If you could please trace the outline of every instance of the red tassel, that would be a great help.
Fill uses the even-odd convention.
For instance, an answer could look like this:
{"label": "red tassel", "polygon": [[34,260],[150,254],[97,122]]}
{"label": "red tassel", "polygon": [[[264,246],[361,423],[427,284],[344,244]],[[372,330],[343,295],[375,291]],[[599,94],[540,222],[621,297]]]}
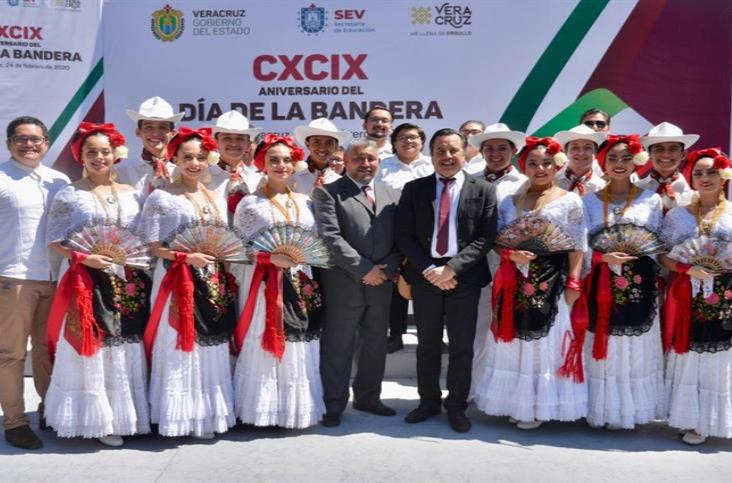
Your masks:
{"label": "red tassel", "polygon": [[46,333],[50,359],[53,361],[64,320],[67,316],[70,302],[74,299],[76,312],[78,316],[79,332],[74,332],[67,323],[64,330],[64,337],[75,350],[82,356],[91,356],[102,346],[103,338],[103,333],[94,319],[92,297],[94,283],[86,268],[82,263],[89,255],[75,251],[71,253],[70,266],[59,283],[49,314]]}
{"label": "red tassel", "polygon": [[609,337],[609,329],[611,312],[613,304],[613,296],[610,271],[608,264],[602,261],[602,253],[593,251],[592,262],[591,280],[596,279],[598,284],[595,289],[596,293],[597,311],[594,341],[592,355],[594,359],[601,360],[607,358],[607,348]]}
{"label": "red tassel", "polygon": [[584,382],[584,370],[582,357],[586,332],[589,326],[589,313],[586,296],[583,294],[575,302],[571,310],[571,316],[573,336],[565,357],[565,361],[558,371],[559,376],[567,378],[572,377],[575,382],[580,383]]}
{"label": "red tassel", "polygon": [[176,348],[188,352],[193,351],[195,338],[193,292],[193,283],[190,271],[186,264],[187,254],[182,252],[174,252],[175,259],[163,278],[146,327],[143,339],[148,362],[151,362],[153,347],[162,314],[171,292],[175,291],[177,314],[170,312],[168,321],[177,332]]}
{"label": "red tassel", "polygon": [[663,343],[664,351],[668,351],[672,346],[676,353],[681,354],[688,352],[691,323],[691,308],[692,300],[691,291],[692,289],[690,277],[684,273],[676,273],[669,287],[664,307],[663,330]]}
{"label": "red tassel", "polygon": [[283,314],[282,285],[282,270],[270,263],[270,253],[260,252],[257,256],[257,264],[251,282],[250,287],[245,305],[233,334],[233,351],[236,355],[240,352],[251,324],[256,302],[257,294],[262,281],[266,278],[265,295],[266,311],[265,328],[262,341],[262,348],[271,353],[280,360],[283,356],[285,349],[285,340]]}
{"label": "red tassel", "polygon": [[234,214],[239,203],[244,196],[244,193],[238,192],[231,193],[227,194],[227,207],[229,213]]}
{"label": "red tassel", "polygon": [[[518,286],[517,273],[517,269],[514,263],[509,259],[513,250],[508,249],[504,249],[501,255],[501,262],[496,274],[492,289],[492,304],[494,323],[490,326],[496,340],[501,340],[505,342],[511,342],[514,337],[514,298]],[[497,309],[500,300],[501,308],[500,314],[498,314]]]}

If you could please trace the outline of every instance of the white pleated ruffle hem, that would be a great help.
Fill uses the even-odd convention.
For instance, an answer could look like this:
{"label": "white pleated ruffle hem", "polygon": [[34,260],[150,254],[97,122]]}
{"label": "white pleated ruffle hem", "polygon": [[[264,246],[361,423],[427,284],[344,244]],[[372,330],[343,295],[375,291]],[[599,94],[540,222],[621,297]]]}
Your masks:
{"label": "white pleated ruffle hem", "polygon": [[564,364],[564,357],[572,332],[569,308],[562,294],[559,299],[554,325],[545,338],[529,341],[515,339],[509,343],[498,341],[489,332],[487,341],[484,372],[475,389],[474,399],[478,409],[490,415],[512,417],[519,421],[548,420],[571,421],[587,416],[587,388],[585,383],[577,383],[571,378],[563,378],[558,375],[558,369]]}
{"label": "white pleated ruffle hem", "polygon": [[603,360],[592,359],[592,347],[595,335],[588,331],[585,343],[584,359],[589,388],[589,408],[587,418],[588,423],[593,426],[602,426],[607,424],[631,430],[636,424],[645,424],[657,419],[666,418],[666,407],[663,384],[663,358],[659,318],[657,314],[652,326],[646,333],[636,336],[608,336],[607,358]]}
{"label": "white pleated ruffle hem", "polygon": [[[260,426],[275,426],[302,429],[318,424],[325,412],[322,385],[319,370],[319,340],[296,342],[286,342],[284,357],[280,360],[262,348],[262,337],[265,325],[264,287],[260,287],[251,324],[236,363],[234,374],[235,408],[237,417],[244,423]],[[246,283],[241,284],[240,296],[245,297],[248,292],[251,270],[245,277]],[[243,304],[247,299],[239,299]]]}
{"label": "white pleated ruffle hem", "polygon": [[[160,321],[153,348],[150,387],[151,421],[158,424],[158,433],[163,436],[173,437],[190,435],[201,436],[206,433],[223,433],[235,424],[233,405],[233,391],[231,377],[231,361],[228,343],[209,346],[202,346],[195,342],[193,351],[186,352],[176,349],[177,333],[169,324],[169,304],[167,302]],[[152,297],[154,302],[165,271],[160,261],[156,269]]]}
{"label": "white pleated ruffle hem", "polygon": [[81,356],[61,335],[59,340],[50,385],[44,401],[47,424],[54,428],[60,437],[74,437],[97,438],[109,435],[125,436],[150,433],[147,391],[147,369],[144,350],[142,343],[127,343],[116,346],[104,347],[91,356]]}
{"label": "white pleated ruffle hem", "polygon": [[682,429],[692,429],[703,436],[709,436],[725,438],[732,438],[732,350],[714,353],[699,353],[690,351],[684,354],[669,353],[667,361],[666,378],[666,392],[669,408],[668,421],[670,426]]}

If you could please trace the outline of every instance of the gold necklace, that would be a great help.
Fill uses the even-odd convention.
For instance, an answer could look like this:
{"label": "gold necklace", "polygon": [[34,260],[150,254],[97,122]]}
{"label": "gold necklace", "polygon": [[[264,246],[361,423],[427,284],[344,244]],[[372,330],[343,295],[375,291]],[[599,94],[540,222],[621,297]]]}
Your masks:
{"label": "gold necklace", "polygon": [[723,192],[720,192],[719,199],[713,211],[712,217],[709,219],[704,219],[701,213],[701,202],[699,197],[695,198],[692,204],[692,211],[695,217],[697,226],[699,231],[699,234],[709,236],[713,228],[724,213],[726,206],[726,199]]}
{"label": "gold necklace", "polygon": [[[636,197],[638,192],[638,188],[635,184],[631,184],[631,188],[629,192],[623,207],[614,209],[613,212],[616,218],[621,218],[625,215],[631,204]],[[608,187],[604,187],[603,193],[604,227],[609,227],[609,215],[610,193]]]}
{"label": "gold necklace", "polygon": [[299,221],[300,213],[298,204],[296,203],[292,194],[292,190],[288,187],[286,193],[288,200],[286,203],[286,207],[284,207],[276,200],[275,195],[270,193],[269,185],[264,185],[262,189],[269,202],[283,215],[287,223],[292,223],[292,220],[289,214],[289,208],[294,207],[296,215],[296,221]]}
{"label": "gold necklace", "polygon": [[[538,212],[542,210],[546,204],[547,204],[555,199],[549,195],[555,192],[553,183],[551,186],[543,191],[534,203],[534,208],[526,211]],[[523,207],[529,192],[530,192],[528,188],[527,190],[519,194],[515,204],[517,218],[523,215]]]}
{"label": "gold necklace", "polygon": [[213,212],[214,218],[217,223],[222,222],[218,208],[205,187],[200,182],[197,187],[197,191],[202,192],[204,197],[206,200],[206,205],[201,206],[191,193],[183,191],[183,195],[185,196],[198,212],[200,221],[204,222],[210,217],[212,210]]}
{"label": "gold necklace", "polygon": [[103,199],[102,195],[94,189],[99,186],[86,176],[86,180],[90,186],[90,191],[99,203],[105,214],[105,220],[108,224],[112,222],[112,218],[107,205],[116,205],[116,223],[118,226],[121,222],[121,206],[114,182],[110,183],[110,194]]}

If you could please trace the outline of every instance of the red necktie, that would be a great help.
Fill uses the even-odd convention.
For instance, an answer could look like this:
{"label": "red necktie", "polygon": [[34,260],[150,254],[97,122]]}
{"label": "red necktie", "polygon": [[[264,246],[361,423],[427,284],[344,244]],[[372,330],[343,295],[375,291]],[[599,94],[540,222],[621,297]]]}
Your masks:
{"label": "red necktie", "polygon": [[366,197],[369,201],[372,208],[375,212],[376,206],[375,200],[374,198],[371,191],[372,191],[370,186],[368,185],[364,185],[363,187],[362,185],[362,190]]}
{"label": "red necktie", "polygon": [[439,178],[444,185],[441,195],[439,205],[438,228],[436,250],[438,254],[443,255],[448,251],[449,239],[449,217],[451,202],[449,187],[454,180],[454,178]]}

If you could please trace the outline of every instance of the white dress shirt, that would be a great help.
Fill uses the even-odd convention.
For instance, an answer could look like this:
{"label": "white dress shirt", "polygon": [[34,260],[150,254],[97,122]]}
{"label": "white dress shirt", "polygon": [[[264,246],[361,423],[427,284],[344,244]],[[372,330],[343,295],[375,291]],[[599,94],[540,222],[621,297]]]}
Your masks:
{"label": "white dress shirt", "polygon": [[[314,172],[311,173],[308,169],[294,173],[291,177],[291,189],[295,192],[310,195],[313,189],[318,176],[318,174]],[[328,184],[342,177],[336,173],[331,168],[326,168],[323,184]]]}
{"label": "white dress shirt", "polygon": [[392,144],[387,140],[386,140],[384,145],[380,148],[378,148],[378,156],[380,160],[383,160],[389,157],[394,156],[394,153]]}
{"label": "white dress shirt", "polygon": [[[680,172],[678,178],[670,185],[675,193],[675,201],[670,199],[664,194],[660,195],[662,199],[665,209],[668,210],[678,206],[687,206],[691,203],[693,195],[693,191],[682,174]],[[654,192],[657,192],[660,183],[649,174],[642,178],[637,180],[634,184],[640,188]]]}
{"label": "white dress shirt", "polygon": [[449,185],[450,203],[450,210],[448,220],[448,247],[446,253],[442,254],[438,253],[436,249],[437,241],[439,230],[439,212],[441,195],[445,185],[441,180],[441,177],[435,172],[436,182],[436,196],[434,204],[434,211],[435,217],[432,241],[431,246],[431,256],[434,258],[450,258],[456,256],[459,250],[457,240],[457,219],[458,205],[461,191],[465,181],[465,173],[461,171],[454,176],[454,181]]}
{"label": "white dress shirt", "polygon": [[521,173],[514,167],[500,178],[492,182],[495,189],[497,202],[496,206],[499,206],[501,201],[507,196],[515,195],[524,183],[528,182],[528,177]]}
{"label": "white dress shirt", "polygon": [[[606,186],[606,182],[604,179],[604,174],[597,161],[593,159],[592,168],[592,176],[585,183],[586,189],[584,194],[601,191]],[[567,170],[570,163],[566,163],[557,173],[555,178],[558,186],[567,191],[573,183],[567,175]],[[573,191],[578,194],[580,192],[576,187]]]}
{"label": "white dress shirt", "polygon": [[[123,160],[115,166],[115,171],[117,175],[117,182],[130,185],[138,192],[146,196],[151,192],[151,188],[150,182],[154,175],[153,167],[148,163],[140,158],[134,159],[128,158]],[[176,165],[168,161],[166,165],[169,174],[172,178]]]}
{"label": "white dress shirt", "polygon": [[60,189],[69,184],[69,178],[64,174],[43,165],[31,168],[12,159],[0,165],[0,236],[0,276],[17,279],[47,281],[56,279],[61,257],[51,255],[45,240],[47,213],[53,198]]}
{"label": "white dress shirt", "polygon": [[486,163],[481,154],[477,154],[477,155],[471,158],[466,164],[464,168],[467,173],[471,175],[481,176],[486,168]]}
{"label": "white dress shirt", "polygon": [[408,164],[403,162],[395,155],[382,160],[379,171],[377,175],[377,179],[398,191],[401,191],[407,182],[430,175],[434,173],[434,168],[430,157],[420,153],[420,157]]}

